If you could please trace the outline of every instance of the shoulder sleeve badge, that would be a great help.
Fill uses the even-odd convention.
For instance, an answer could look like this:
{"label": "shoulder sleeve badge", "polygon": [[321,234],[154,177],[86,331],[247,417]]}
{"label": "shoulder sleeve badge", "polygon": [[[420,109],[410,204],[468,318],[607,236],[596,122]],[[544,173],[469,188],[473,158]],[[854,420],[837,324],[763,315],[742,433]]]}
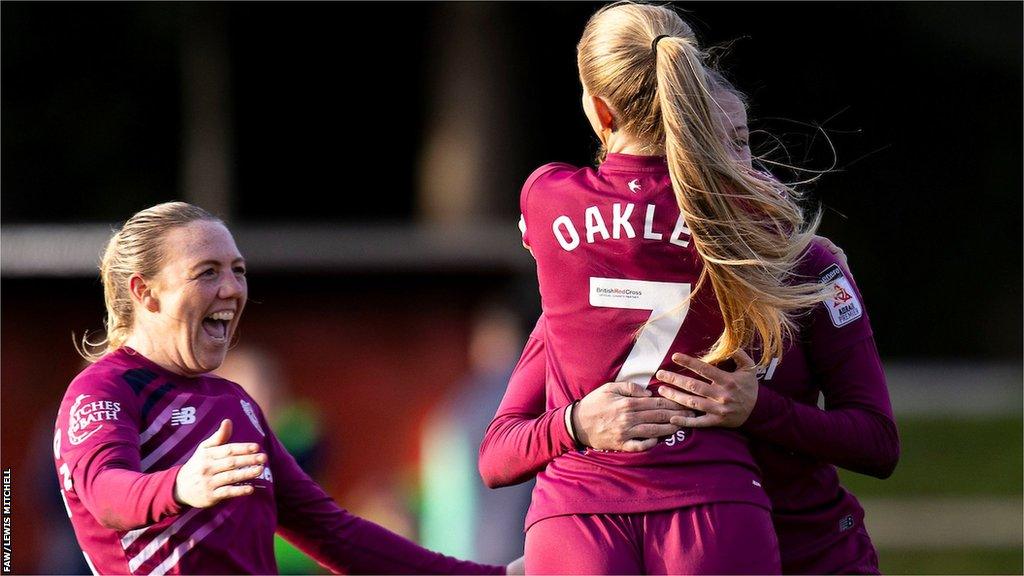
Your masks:
{"label": "shoulder sleeve badge", "polygon": [[837,264],[832,264],[821,273],[819,277],[820,283],[831,286],[832,292],[832,297],[822,303],[828,310],[833,325],[838,328],[846,325],[860,318],[863,313],[863,307],[859,301],[850,281],[846,278],[842,269]]}
{"label": "shoulder sleeve badge", "polygon": [[86,394],[79,394],[70,408],[68,423],[67,434],[70,444],[76,446],[82,443],[102,428],[104,421],[118,421],[121,408],[120,402],[104,400],[86,400],[93,396]]}

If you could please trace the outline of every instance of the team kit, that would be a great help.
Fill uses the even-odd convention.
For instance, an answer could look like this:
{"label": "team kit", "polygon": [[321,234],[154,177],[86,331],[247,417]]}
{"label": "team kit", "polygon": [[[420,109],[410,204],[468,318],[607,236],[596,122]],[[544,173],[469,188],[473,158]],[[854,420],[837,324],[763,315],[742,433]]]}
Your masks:
{"label": "team kit", "polygon": [[480,443],[479,476],[492,489],[536,479],[524,525],[524,554],[499,567],[436,553],[347,511],[305,473],[281,443],[262,408],[241,385],[212,374],[228,355],[247,300],[246,260],[225,222],[199,207],[181,202],[162,203],[132,215],[111,237],[100,266],[107,312],[107,337],[82,353],[91,363],[67,387],[56,418],[52,449],[62,498],[91,571],[106,574],[275,574],[274,537],[279,534],[333,573],[393,574],[879,574],[878,558],[858,499],[840,484],[837,466],[881,478],[890,476],[899,459],[899,442],[884,374],[865,304],[841,250],[815,234],[818,221],[797,202],[798,192],[752,164],[745,101],[720,71],[710,66],[689,25],[670,7],[624,2],[600,8],[587,23],[577,48],[583,111],[603,149],[597,166],[546,163],[528,176],[519,194],[521,243],[535,261],[542,312],[508,381],[506,393]]}

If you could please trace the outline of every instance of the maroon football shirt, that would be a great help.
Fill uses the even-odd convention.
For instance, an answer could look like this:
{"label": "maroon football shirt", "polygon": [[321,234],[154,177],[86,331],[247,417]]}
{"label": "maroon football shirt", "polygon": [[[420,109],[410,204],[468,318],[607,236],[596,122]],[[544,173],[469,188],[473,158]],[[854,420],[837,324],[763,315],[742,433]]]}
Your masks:
{"label": "maroon football shirt", "polygon": [[[276,438],[254,400],[237,384],[212,375],[190,378],[171,373],[132,350],[123,347],[90,366],[71,382],[59,410],[54,439],[54,454],[63,496],[78,540],[94,572],[125,574],[266,574],[278,572],[272,547],[275,530],[332,571],[363,573],[503,573],[502,567],[479,565],[436,554],[341,509],[296,463]],[[172,496],[176,475],[201,441],[212,435],[224,418],[233,421],[232,442],[257,442],[269,458],[264,473],[250,483],[256,488],[252,495],[229,499],[203,510],[177,504]]]}
{"label": "maroon football shirt", "polygon": [[[899,442],[883,371],[862,297],[851,275],[831,253],[820,245],[812,245],[796,270],[804,280],[831,283],[835,296],[815,307],[801,322],[799,340],[787,346],[784,356],[759,371],[760,388],[754,411],[741,429],[755,439],[750,445],[763,474],[763,484],[773,503],[773,521],[778,537],[784,573],[871,573],[877,571],[877,560],[864,526],[864,512],[856,498],[840,485],[835,465],[873,476],[888,477],[899,458]],[[507,391],[480,447],[480,472],[488,486],[496,487],[523,482],[538,472],[550,461],[572,451],[573,445],[564,425],[565,405],[545,408],[545,320],[542,315],[529,338],[523,354],[512,375]],[[824,396],[826,411],[817,407],[819,393]]]}
{"label": "maroon football shirt", "polygon": [[[701,263],[676,203],[664,157],[610,154],[598,170],[551,163],[534,172],[523,187],[521,201],[525,242],[535,257],[545,320],[547,407],[562,407],[606,382],[626,380],[649,386],[658,368],[671,368],[671,351],[701,355],[722,333],[722,320],[710,286],[684,305],[701,272]],[[745,436],[733,429],[682,430],[643,454],[595,451],[571,452],[552,461],[538,477],[527,525],[547,517],[564,514],[645,512],[720,501],[743,502],[769,506]]]}

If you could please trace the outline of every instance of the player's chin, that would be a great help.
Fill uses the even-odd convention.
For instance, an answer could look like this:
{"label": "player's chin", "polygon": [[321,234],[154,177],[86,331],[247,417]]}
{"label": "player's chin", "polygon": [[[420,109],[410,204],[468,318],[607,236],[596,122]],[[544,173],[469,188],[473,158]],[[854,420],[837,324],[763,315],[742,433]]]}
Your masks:
{"label": "player's chin", "polygon": [[228,340],[215,342],[201,342],[194,347],[195,353],[193,357],[198,372],[210,372],[219,368],[225,360],[229,347]]}

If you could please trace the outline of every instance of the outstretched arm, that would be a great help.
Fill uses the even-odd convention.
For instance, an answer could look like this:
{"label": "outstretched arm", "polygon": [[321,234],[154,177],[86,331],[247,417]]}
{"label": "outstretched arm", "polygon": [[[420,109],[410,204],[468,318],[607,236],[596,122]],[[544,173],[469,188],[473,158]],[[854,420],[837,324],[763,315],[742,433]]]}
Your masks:
{"label": "outstretched arm", "polygon": [[358,517],[339,507],[298,465],[294,459],[270,432],[269,460],[275,479],[275,495],[278,513],[278,532],[322,565],[335,572],[361,574],[505,574],[505,567],[484,565],[457,559],[428,550],[378,525]]}

